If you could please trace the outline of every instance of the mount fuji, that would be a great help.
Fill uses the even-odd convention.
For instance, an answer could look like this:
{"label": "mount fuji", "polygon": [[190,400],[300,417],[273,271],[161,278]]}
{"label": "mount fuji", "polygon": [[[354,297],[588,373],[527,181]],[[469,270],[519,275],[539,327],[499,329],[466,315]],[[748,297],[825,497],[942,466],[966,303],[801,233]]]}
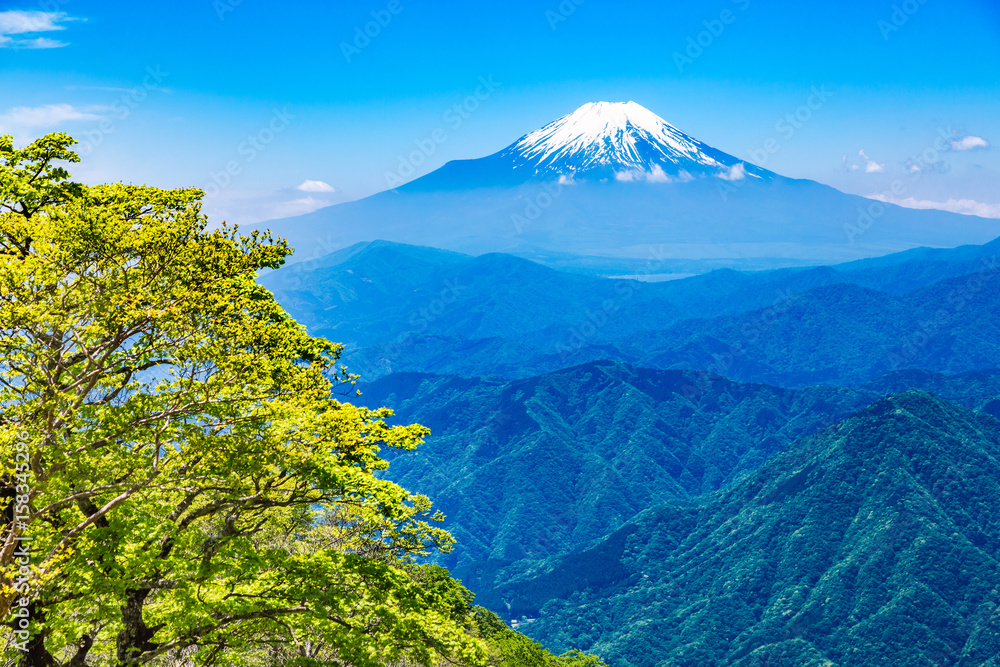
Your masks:
{"label": "mount fuji", "polygon": [[557,257],[578,256],[625,259],[634,263],[692,260],[740,260],[742,266],[771,267],[809,262],[826,263],[878,256],[922,246],[941,247],[985,243],[1000,235],[998,221],[934,210],[914,210],[850,195],[813,181],[786,178],[698,141],[635,102],[619,103],[591,102],[484,158],[452,161],[424,176],[370,197],[259,225],[291,240],[297,261],[318,257],[358,242],[380,239],[470,253],[507,252],[547,263]]}
{"label": "mount fuji", "polygon": [[584,173],[621,169],[653,172],[664,169],[675,176],[727,171],[741,163],[732,157],[686,135],[643,107],[633,102],[618,104],[601,102],[587,104],[571,114],[526,136],[501,154],[515,161],[515,167],[533,167],[535,175],[580,171]]}
{"label": "mount fuji", "polygon": [[689,182],[700,177],[714,176],[727,180],[737,180],[745,176],[767,180],[776,175],[771,172],[743,162],[687,135],[635,102],[619,103],[598,102],[588,104],[526,136],[494,155],[477,160],[454,161],[406,186],[410,190],[447,189],[456,187],[488,187],[502,183],[511,184],[555,179],[563,184],[574,183],[577,176],[593,181]]}

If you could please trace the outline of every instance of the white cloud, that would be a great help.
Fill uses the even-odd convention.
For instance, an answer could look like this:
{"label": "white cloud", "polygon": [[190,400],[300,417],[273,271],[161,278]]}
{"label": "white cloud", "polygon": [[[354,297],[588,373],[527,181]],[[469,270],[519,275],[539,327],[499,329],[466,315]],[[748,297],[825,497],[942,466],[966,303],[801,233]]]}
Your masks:
{"label": "white cloud", "polygon": [[560,174],[558,181],[558,185],[575,185],[576,183],[572,174],[570,175]]}
{"label": "white cloud", "polygon": [[651,183],[669,183],[674,181],[663,169],[660,165],[654,165],[651,171],[647,172],[642,170],[637,169],[615,172],[615,180],[622,182],[631,182],[644,180]]}
{"label": "white cloud", "polygon": [[50,31],[66,29],[58,23],[65,19],[66,15],[60,12],[26,11],[20,10],[0,11],[0,33],[8,35]]}
{"label": "white cloud", "polygon": [[267,207],[267,219],[275,219],[289,217],[306,214],[330,205],[328,201],[309,197],[276,203]]}
{"label": "white cloud", "polygon": [[32,130],[36,128],[45,128],[56,127],[66,122],[100,120],[105,116],[93,112],[99,109],[91,108],[81,109],[69,104],[50,104],[36,107],[16,107],[5,113],[0,115],[0,129],[9,130],[16,129],[22,131]]}
{"label": "white cloud", "polygon": [[950,141],[950,146],[953,151],[967,151],[979,149],[985,149],[990,147],[989,142],[983,138],[976,136],[969,135],[961,138]]}
{"label": "white cloud", "polygon": [[38,38],[23,40],[17,45],[18,48],[23,49],[45,49],[62,48],[68,46],[68,43],[43,37],[38,37]]}
{"label": "white cloud", "polygon": [[650,182],[659,183],[664,183],[671,182],[672,179],[665,173],[661,166],[657,164],[653,166],[653,168],[647,176],[647,180]]}
{"label": "white cloud", "polygon": [[741,162],[734,165],[727,171],[719,175],[719,178],[728,181],[738,181],[744,179],[746,176],[745,165]]}
{"label": "white cloud", "polygon": [[213,222],[227,221],[234,224],[254,224],[270,220],[306,214],[321,208],[345,201],[346,197],[343,192],[297,195],[294,188],[283,188],[275,190],[250,190],[231,188],[206,196],[204,203],[204,211]]}
{"label": "white cloud", "polygon": [[322,181],[308,179],[296,187],[295,189],[303,192],[330,193],[339,192],[336,188]]}
{"label": "white cloud", "polygon": [[859,171],[863,169],[866,174],[881,173],[885,173],[885,163],[879,163],[868,157],[863,148],[857,152],[864,162],[860,165],[849,161],[846,154],[842,158],[842,164],[845,171],[854,172]]}
{"label": "white cloud", "polygon": [[11,37],[38,33],[65,30],[64,22],[70,20],[65,13],[37,11],[11,10],[0,12],[0,48],[41,49],[60,48],[68,45],[67,43],[45,37]]}
{"label": "white cloud", "polygon": [[859,152],[859,156],[865,161],[864,168],[865,173],[885,173],[885,163],[878,163],[868,157],[862,148]]}
{"label": "white cloud", "polygon": [[957,199],[951,198],[944,202],[936,202],[928,200],[919,200],[913,197],[901,199],[882,194],[870,195],[869,199],[874,199],[908,208],[919,209],[929,209],[942,210],[961,214],[1000,219],[1000,204],[990,204],[968,199]]}
{"label": "white cloud", "polygon": [[925,161],[923,157],[909,158],[902,164],[907,172],[911,174],[927,173],[938,174],[944,174],[949,172],[951,168],[950,164],[943,160],[939,160],[929,163]]}

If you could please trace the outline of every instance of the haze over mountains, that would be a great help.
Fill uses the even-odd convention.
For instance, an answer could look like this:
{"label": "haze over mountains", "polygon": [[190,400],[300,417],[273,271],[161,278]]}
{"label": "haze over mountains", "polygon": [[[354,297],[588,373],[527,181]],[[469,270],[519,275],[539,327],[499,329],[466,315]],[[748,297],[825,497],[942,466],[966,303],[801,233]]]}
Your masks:
{"label": "haze over mountains", "polygon": [[844,261],[887,254],[919,246],[944,247],[986,242],[1000,235],[996,221],[932,210],[913,210],[849,195],[812,181],[790,179],[745,162],[694,139],[636,103],[591,103],[518,140],[490,157],[450,162],[432,173],[408,183],[389,173],[391,190],[363,199],[263,225],[290,239],[300,261],[360,242],[378,239],[473,253],[507,252],[550,263],[553,253],[644,260],[729,260],[760,267]]}
{"label": "haze over mountains", "polygon": [[664,283],[603,279],[564,273],[507,254],[472,257],[439,250],[378,242],[355,246],[318,261],[294,265],[265,277],[262,282],[276,293],[286,308],[312,331],[346,344],[345,361],[368,380],[396,371],[528,377],[599,359],[614,359],[645,367],[712,371],[737,380],[796,386],[823,383],[859,385],[893,371],[916,367],[951,374],[1000,366],[1000,341],[995,334],[1000,322],[1000,242],[940,251],[914,250],[897,256],[827,267],[744,273],[726,270]]}

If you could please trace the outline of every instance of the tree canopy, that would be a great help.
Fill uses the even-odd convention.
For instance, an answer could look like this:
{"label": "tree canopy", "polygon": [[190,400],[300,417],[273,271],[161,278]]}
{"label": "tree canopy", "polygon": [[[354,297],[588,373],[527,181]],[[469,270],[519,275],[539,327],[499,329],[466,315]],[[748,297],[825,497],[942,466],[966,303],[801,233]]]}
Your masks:
{"label": "tree canopy", "polygon": [[307,334],[256,281],[259,270],[279,268],[292,249],[267,234],[241,235],[227,225],[213,230],[199,208],[202,192],[120,184],[87,187],[73,183],[60,163],[79,161],[66,134],[52,134],[18,150],[9,136],[0,139],[0,491],[4,508],[0,536],[0,609],[11,622],[6,649],[8,664],[54,666],[170,664],[337,665],[486,664],[488,650],[476,629],[469,594],[444,573],[416,564],[419,556],[452,546],[428,500],[380,477],[383,450],[412,450],[428,432],[423,426],[387,426],[388,410],[363,408],[346,401],[355,378],[337,363],[341,346]]}

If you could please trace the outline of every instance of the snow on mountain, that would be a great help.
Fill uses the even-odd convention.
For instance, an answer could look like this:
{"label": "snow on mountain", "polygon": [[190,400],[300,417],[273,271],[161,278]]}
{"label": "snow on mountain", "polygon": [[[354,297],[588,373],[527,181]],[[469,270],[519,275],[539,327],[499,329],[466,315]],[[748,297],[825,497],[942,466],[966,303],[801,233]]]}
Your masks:
{"label": "snow on mountain", "polygon": [[774,173],[725,153],[689,136],[636,102],[597,102],[587,104],[531,133],[498,152],[479,159],[451,161],[436,171],[404,184],[404,174],[390,174],[392,187],[410,191],[434,191],[503,186],[511,187],[528,182],[616,182],[683,183],[701,179],[732,181],[749,180],[767,182],[779,177]]}
{"label": "snow on mountain", "polygon": [[734,170],[760,178],[766,171],[745,165],[739,160],[692,138],[641,105],[631,101],[624,103],[599,102],[586,104],[569,114],[523,137],[500,154],[513,161],[515,169],[528,169],[539,175],[555,174],[570,177],[595,171],[613,174],[620,182],[644,178],[649,181],[688,180],[697,175],[716,175],[726,178],[734,174]]}

